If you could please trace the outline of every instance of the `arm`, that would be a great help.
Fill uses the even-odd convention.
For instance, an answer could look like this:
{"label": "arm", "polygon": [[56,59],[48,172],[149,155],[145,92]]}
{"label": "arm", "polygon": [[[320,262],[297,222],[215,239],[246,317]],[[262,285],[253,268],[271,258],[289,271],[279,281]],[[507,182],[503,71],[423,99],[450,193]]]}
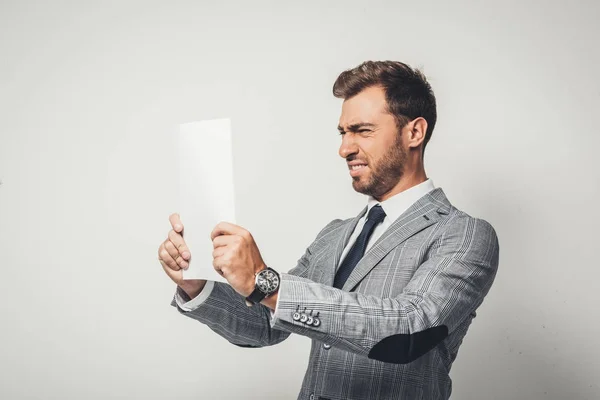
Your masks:
{"label": "arm", "polygon": [[[179,312],[186,316],[204,323],[212,330],[232,343],[244,347],[259,347],[273,345],[285,340],[291,333],[271,326],[271,313],[269,308],[263,304],[258,304],[252,307],[248,307],[245,302],[245,298],[239,294],[228,284],[215,281],[212,290],[204,300],[188,311],[181,307],[186,302],[190,300],[183,290],[178,290],[171,304],[177,308]],[[307,249],[295,268],[289,271],[287,275],[302,277],[307,277],[310,266],[308,262],[315,243],[342,220],[334,220],[327,225],[317,236],[315,240]],[[264,299],[262,303],[276,299],[273,295],[271,299]],[[208,285],[203,290],[211,289]],[[198,295],[203,297],[203,291]]]}
{"label": "arm", "polygon": [[[380,298],[359,293],[344,291],[287,274],[282,274],[278,306],[272,321],[272,327],[306,336],[354,353],[385,362],[402,363],[411,362],[433,348],[450,334],[481,304],[493,281],[497,271],[499,246],[495,232],[487,222],[469,217],[458,217],[439,237],[430,257],[418,268],[413,277],[399,296],[392,298]],[[321,323],[317,328],[291,319],[297,308],[319,311]]]}
{"label": "arm", "polygon": [[[267,307],[260,305],[249,307],[245,304],[244,297],[235,292],[232,287],[225,283],[215,281],[212,289],[207,297],[194,308],[187,311],[185,305],[189,304],[191,300],[184,291],[178,288],[171,305],[175,306],[181,314],[205,324],[212,330],[233,344],[243,347],[262,347],[276,344],[286,339],[291,333],[271,328],[270,323],[271,316]],[[182,300],[189,303],[182,304]],[[203,295],[202,291],[199,296]]]}

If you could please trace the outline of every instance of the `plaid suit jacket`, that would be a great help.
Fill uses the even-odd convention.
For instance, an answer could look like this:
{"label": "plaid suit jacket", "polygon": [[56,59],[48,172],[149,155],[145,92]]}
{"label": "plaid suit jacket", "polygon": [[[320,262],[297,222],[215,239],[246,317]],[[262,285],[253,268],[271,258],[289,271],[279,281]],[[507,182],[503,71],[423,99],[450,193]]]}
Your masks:
{"label": "plaid suit jacket", "polygon": [[[262,305],[247,307],[243,297],[226,284],[217,282],[208,298],[195,310],[186,312],[178,308],[181,313],[203,323],[233,344],[245,347],[259,347],[277,344],[293,333],[311,337],[312,343],[308,365],[298,400],[449,399],[452,387],[450,369],[469,326],[495,278],[499,256],[498,240],[493,227],[484,220],[474,218],[452,206],[441,188],[436,188],[418,200],[393,223],[363,256],[341,290],[332,287],[335,274],[342,252],[358,221],[366,212],[367,206],[354,218],[333,220],[320,232],[293,269],[282,275],[277,309],[272,318],[268,308]],[[295,311],[319,317],[320,323],[317,327],[292,318]]]}

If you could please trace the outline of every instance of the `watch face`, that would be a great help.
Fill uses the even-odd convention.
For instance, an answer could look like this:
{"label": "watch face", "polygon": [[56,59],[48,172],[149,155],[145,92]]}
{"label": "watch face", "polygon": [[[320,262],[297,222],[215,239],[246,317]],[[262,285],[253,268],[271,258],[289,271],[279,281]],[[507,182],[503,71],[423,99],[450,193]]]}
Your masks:
{"label": "watch face", "polygon": [[279,278],[276,272],[270,269],[266,269],[258,273],[256,283],[260,291],[266,294],[270,294],[274,292],[279,286]]}

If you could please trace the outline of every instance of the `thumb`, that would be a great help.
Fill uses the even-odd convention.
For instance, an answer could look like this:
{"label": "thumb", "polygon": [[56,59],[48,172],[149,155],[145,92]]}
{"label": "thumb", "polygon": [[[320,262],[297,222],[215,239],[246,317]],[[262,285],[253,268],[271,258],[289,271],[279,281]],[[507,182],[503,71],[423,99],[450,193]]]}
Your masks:
{"label": "thumb", "polygon": [[174,231],[183,235],[183,225],[181,221],[179,213],[175,213],[170,215],[169,220],[171,224]]}

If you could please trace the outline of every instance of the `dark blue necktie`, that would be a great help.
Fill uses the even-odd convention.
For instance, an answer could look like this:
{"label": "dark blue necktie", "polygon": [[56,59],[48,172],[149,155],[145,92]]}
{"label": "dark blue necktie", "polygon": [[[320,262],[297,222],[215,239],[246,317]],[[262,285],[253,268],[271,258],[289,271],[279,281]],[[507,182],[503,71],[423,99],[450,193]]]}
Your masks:
{"label": "dark blue necktie", "polygon": [[344,259],[337,272],[334,281],[334,288],[342,288],[352,271],[363,256],[369,239],[375,227],[376,226],[383,221],[386,215],[379,203],[378,205],[373,206],[369,212],[367,219],[360,234]]}

